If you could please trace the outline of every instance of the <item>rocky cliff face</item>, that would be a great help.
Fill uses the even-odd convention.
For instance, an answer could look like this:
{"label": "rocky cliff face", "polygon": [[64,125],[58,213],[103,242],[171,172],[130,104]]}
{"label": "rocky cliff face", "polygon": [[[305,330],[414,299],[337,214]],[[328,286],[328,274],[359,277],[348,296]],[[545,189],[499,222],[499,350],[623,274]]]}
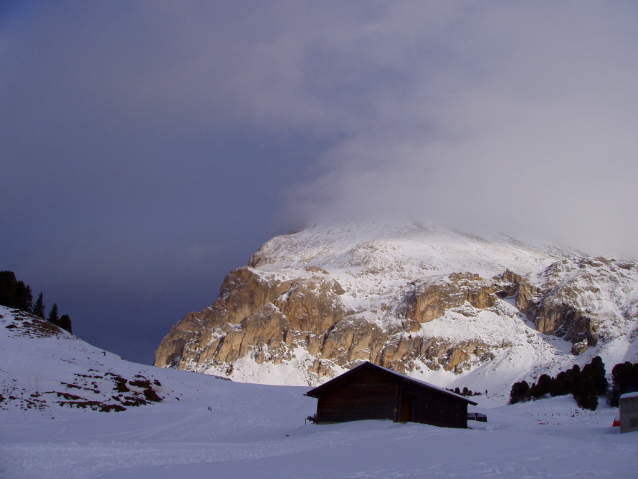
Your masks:
{"label": "rocky cliff face", "polygon": [[192,313],[175,325],[160,345],[156,353],[156,366],[177,366],[183,369],[189,369],[188,365],[206,365],[227,366],[230,371],[234,362],[248,354],[258,364],[268,361],[278,364],[291,358],[291,345],[303,344],[310,351],[317,352],[323,347],[323,333],[329,331],[347,315],[352,314],[338,298],[344,292],[339,283],[322,272],[311,271],[304,277],[286,280],[271,274],[260,274],[252,268],[244,267],[230,272],[222,286],[219,298],[211,307],[199,313]]}
{"label": "rocky cliff face", "polygon": [[530,278],[520,281],[516,299],[517,307],[530,318],[539,332],[564,338],[573,344],[572,354],[580,354],[591,346],[597,346],[600,340],[605,344],[626,334],[635,334],[637,287],[636,279],[637,267],[635,262],[609,260],[601,257],[558,261]]}
{"label": "rocky cliff face", "polygon": [[439,384],[453,385],[461,377],[465,384],[487,384],[478,377],[496,371],[509,381],[537,371],[563,367],[595,354],[606,354],[609,361],[625,360],[636,353],[638,267],[633,262],[585,258],[572,251],[531,247],[507,238],[488,239],[416,224],[392,225],[361,224],[336,227],[315,227],[269,241],[253,257],[248,265],[228,273],[215,304],[203,311],[189,314],[172,328],[157,349],[155,365],[225,375],[235,379],[259,382],[315,385],[366,360],[428,380],[435,374]]}

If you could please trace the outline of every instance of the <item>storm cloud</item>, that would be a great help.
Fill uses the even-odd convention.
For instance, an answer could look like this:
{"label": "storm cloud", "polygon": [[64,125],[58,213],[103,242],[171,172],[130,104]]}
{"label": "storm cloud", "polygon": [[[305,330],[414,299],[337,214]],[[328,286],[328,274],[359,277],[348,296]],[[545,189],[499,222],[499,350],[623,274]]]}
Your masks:
{"label": "storm cloud", "polygon": [[226,272],[246,263],[251,254],[268,238],[307,223],[362,218],[417,218],[469,229],[482,229],[564,243],[593,253],[638,257],[637,189],[638,73],[638,9],[633,2],[395,2],[377,1],[45,2],[10,2],[0,10],[0,156],[1,234],[0,269],[9,269],[72,317],[76,333],[91,343],[147,363],[163,334],[186,313],[210,305]]}

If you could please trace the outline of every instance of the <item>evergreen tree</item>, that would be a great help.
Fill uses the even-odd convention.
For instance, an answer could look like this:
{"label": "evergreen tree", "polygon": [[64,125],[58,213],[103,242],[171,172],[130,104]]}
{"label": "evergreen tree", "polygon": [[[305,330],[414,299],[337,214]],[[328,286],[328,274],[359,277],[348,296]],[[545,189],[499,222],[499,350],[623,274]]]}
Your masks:
{"label": "evergreen tree", "polygon": [[577,386],[580,377],[581,371],[579,365],[574,365],[570,370],[566,371],[567,377],[566,375],[566,380],[567,394],[573,393]]}
{"label": "evergreen tree", "polygon": [[33,307],[33,299],[31,290],[30,286],[26,285],[21,281],[17,281],[15,289],[15,306],[16,308],[26,312],[31,312]]}
{"label": "evergreen tree", "polygon": [[14,273],[10,271],[0,271],[0,305],[6,306],[10,308],[15,308],[15,292],[17,281]]}
{"label": "evergreen tree", "polygon": [[[15,273],[8,271],[0,271],[0,305],[22,310],[31,313],[45,320],[45,305],[43,299],[43,293],[40,293],[35,303],[33,303],[33,294],[30,286],[21,281],[17,281]],[[54,304],[47,318],[49,322],[66,330],[72,332],[70,316],[66,315],[59,317],[58,308],[57,304]]]}
{"label": "evergreen tree", "polygon": [[[601,358],[597,356],[581,370],[578,365],[574,365],[571,369],[561,372],[554,378],[546,374],[541,375],[538,381],[530,387],[525,381],[513,385],[510,394],[510,404],[522,401],[526,401],[531,398],[538,399],[542,398],[549,394],[553,397],[569,394],[573,395],[580,407],[595,410],[598,404],[598,396],[604,395],[609,388],[604,364]],[[626,370],[632,369],[630,364],[629,367],[623,366],[614,369],[616,372],[615,377],[622,382],[627,375]],[[636,377],[636,390],[638,390],[638,365],[637,364]]]}
{"label": "evergreen tree", "polygon": [[619,403],[619,397],[623,394],[630,392],[634,392],[638,391],[638,363],[633,364],[627,361],[628,362],[616,364],[612,370],[612,391],[608,403],[614,407],[618,407]]}
{"label": "evergreen tree", "polygon": [[40,317],[41,319],[45,319],[45,305],[43,299],[43,293],[41,292],[38,297],[33,307],[33,314],[36,316]]}
{"label": "evergreen tree", "polygon": [[596,396],[601,396],[606,394],[609,388],[609,384],[606,378],[606,373],[605,366],[602,360],[599,356],[595,356],[592,360],[585,368],[589,367],[592,375],[596,391]]}
{"label": "evergreen tree", "polygon": [[556,377],[552,382],[550,389],[550,393],[552,397],[566,395],[572,393],[572,388],[573,382],[571,379],[570,372],[562,371]]}
{"label": "evergreen tree", "polygon": [[57,304],[55,302],[50,311],[47,319],[50,323],[55,325],[58,326],[59,324],[59,316]]}
{"label": "evergreen tree", "polygon": [[593,411],[596,410],[598,403],[598,398],[596,392],[596,388],[593,376],[586,374],[582,374],[577,387],[573,394],[574,398],[579,406],[584,409],[588,409]]}
{"label": "evergreen tree", "polygon": [[0,271],[0,305],[22,310],[27,312],[31,312],[33,299],[31,289],[28,285],[21,281],[17,281],[15,274],[10,271]]}
{"label": "evergreen tree", "polygon": [[72,329],[70,317],[67,315],[62,315],[59,320],[59,324],[58,324],[60,328],[64,329],[70,333],[72,333]]}
{"label": "evergreen tree", "polygon": [[510,400],[509,404],[513,404],[517,403],[521,401],[528,401],[531,395],[530,388],[529,384],[525,381],[521,381],[514,384],[511,389],[510,396]]}
{"label": "evergreen tree", "polygon": [[539,381],[531,387],[531,394],[535,399],[539,399],[549,394],[552,386],[552,379],[548,374],[543,374],[539,379]]}

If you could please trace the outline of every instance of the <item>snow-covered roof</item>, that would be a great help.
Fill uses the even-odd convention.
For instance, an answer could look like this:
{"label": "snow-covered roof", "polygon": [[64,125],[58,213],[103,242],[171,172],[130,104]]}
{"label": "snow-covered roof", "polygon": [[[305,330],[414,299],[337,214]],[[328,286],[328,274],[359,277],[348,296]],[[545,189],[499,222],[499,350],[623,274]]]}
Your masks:
{"label": "snow-covered roof", "polygon": [[625,399],[638,397],[638,392],[629,392],[631,393],[626,393],[620,396],[620,399]]}
{"label": "snow-covered roof", "polygon": [[424,381],[413,378],[402,374],[390,369],[370,363],[377,367],[395,375],[401,378],[401,379],[421,385],[431,389],[437,390],[439,391],[466,401],[467,402],[473,405],[477,404],[476,402],[472,401],[461,395],[455,393],[448,390],[431,384]]}
{"label": "snow-covered roof", "polygon": [[412,383],[425,388],[438,391],[443,394],[457,398],[472,405],[477,405],[477,403],[463,396],[457,394],[445,389],[417,379],[415,379],[392,370],[367,361],[358,366],[327,382],[322,385],[317,387],[306,393],[307,396],[316,397],[316,394],[328,389],[333,386],[335,382],[363,367],[373,367],[377,369],[393,375],[402,381]]}

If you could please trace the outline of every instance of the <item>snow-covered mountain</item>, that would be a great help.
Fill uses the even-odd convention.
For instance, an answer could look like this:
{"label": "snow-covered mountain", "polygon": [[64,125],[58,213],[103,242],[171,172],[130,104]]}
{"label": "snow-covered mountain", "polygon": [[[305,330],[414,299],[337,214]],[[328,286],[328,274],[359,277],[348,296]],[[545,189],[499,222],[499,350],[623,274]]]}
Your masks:
{"label": "snow-covered mountain", "polygon": [[317,385],[366,359],[442,386],[507,391],[513,382],[587,363],[597,354],[608,364],[638,360],[638,267],[635,262],[588,257],[577,251],[541,243],[532,245],[504,236],[476,235],[414,222],[401,223],[357,223],[342,225],[317,225],[270,240],[252,257],[248,265],[229,273],[214,304],[203,311],[189,314],[171,329],[156,351],[156,365],[226,376],[241,381],[275,384]]}

